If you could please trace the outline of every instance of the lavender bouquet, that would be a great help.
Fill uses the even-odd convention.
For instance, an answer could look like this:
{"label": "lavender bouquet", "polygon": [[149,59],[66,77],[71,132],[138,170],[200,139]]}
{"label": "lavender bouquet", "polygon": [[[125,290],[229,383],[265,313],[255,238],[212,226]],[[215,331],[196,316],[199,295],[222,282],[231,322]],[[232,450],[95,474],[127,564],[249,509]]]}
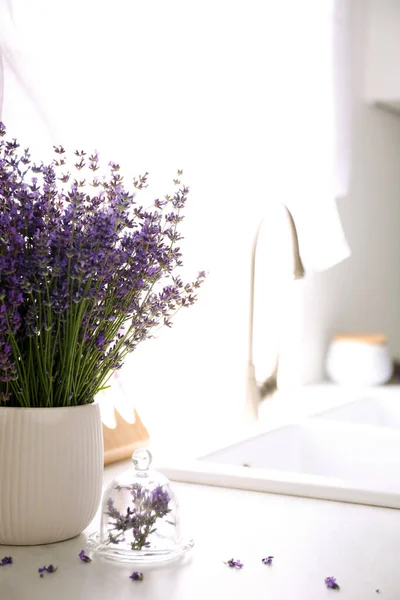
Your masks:
{"label": "lavender bouquet", "polygon": [[[50,164],[32,165],[29,150],[21,150],[15,139],[7,140],[5,126],[0,122],[0,406],[49,407],[81,405],[93,402],[97,393],[105,387],[113,372],[121,367],[125,356],[150,335],[155,325],[171,326],[171,318],[180,308],[192,305],[196,299],[195,291],[205,277],[202,271],[192,283],[184,283],[173,271],[182,264],[180,251],[176,244],[181,239],[178,228],[189,191],[176,179],[177,193],[154,202],[154,206],[147,210],[135,202],[135,193],[126,189],[117,163],[110,163],[106,175],[101,177],[96,174],[100,167],[97,153],[75,152],[75,177],[68,173],[64,147],[55,147],[55,158]],[[147,186],[147,173],[133,180],[134,191]]]}

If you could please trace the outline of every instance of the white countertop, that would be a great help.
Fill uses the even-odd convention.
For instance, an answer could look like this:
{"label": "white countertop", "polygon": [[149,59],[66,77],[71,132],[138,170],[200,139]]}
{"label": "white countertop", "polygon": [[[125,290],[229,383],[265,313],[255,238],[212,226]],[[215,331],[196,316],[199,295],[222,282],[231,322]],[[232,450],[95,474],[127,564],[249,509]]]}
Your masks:
{"label": "white countertop", "polygon": [[[340,594],[340,598],[353,600],[375,598],[400,600],[400,514],[396,510],[196,485],[174,483],[179,496],[185,532],[195,538],[195,547],[185,563],[151,570],[143,568],[144,581],[135,582],[128,579],[133,566],[109,562],[96,557],[88,564],[81,563],[77,555],[86,543],[84,535],[63,543],[38,547],[0,547],[0,557],[12,555],[14,562],[11,566],[0,567],[0,600],[123,600],[133,598],[147,600],[193,600],[218,599],[241,600],[246,597],[256,600],[322,600]],[[37,568],[50,563],[58,565],[58,572],[39,578]],[[323,579],[334,575],[341,587],[340,593],[326,588]],[[222,563],[231,558],[241,559],[245,566],[241,571],[232,569]],[[122,463],[106,470],[105,483],[116,473],[125,469],[130,463]],[[275,556],[273,567],[261,564],[261,558],[269,555]],[[96,519],[87,530],[92,532],[98,524]]]}
{"label": "white countertop", "polygon": [[[379,598],[387,600],[400,600],[400,514],[398,510],[190,484],[174,483],[180,502],[185,533],[194,537],[195,547],[182,564],[149,569],[109,562],[94,556],[92,563],[83,564],[77,555],[85,545],[85,536],[98,528],[98,516],[83,535],[63,543],[37,547],[0,547],[0,558],[12,555],[14,564],[0,568],[0,600],[122,600],[134,598],[141,600],[194,600],[217,599],[242,600],[245,596],[255,600],[322,600],[340,594],[340,598],[352,600]],[[326,384],[283,395],[263,403],[260,422],[247,433],[254,434],[336,405],[354,396],[354,391]],[[235,433],[227,431],[226,435],[204,439],[204,447],[193,448],[193,458],[233,440]],[[105,486],[114,475],[130,467],[128,461],[106,469],[104,481]],[[51,563],[58,565],[57,572],[40,578],[36,569]],[[325,588],[324,578],[333,575],[341,586],[341,592]],[[231,558],[239,559],[245,564],[242,570],[231,569],[222,562]],[[379,393],[400,395],[400,386],[386,386],[379,389]],[[132,570],[143,570],[145,580],[137,582],[129,580]],[[269,554],[275,557],[271,567],[262,564],[261,559]],[[375,393],[371,388],[357,390],[357,395]]]}

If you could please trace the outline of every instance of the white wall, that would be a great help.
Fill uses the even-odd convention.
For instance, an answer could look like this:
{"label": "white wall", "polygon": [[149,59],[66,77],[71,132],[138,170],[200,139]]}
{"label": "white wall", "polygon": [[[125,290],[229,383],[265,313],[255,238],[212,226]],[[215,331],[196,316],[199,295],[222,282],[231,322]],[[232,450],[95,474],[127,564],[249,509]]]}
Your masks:
{"label": "white wall", "polygon": [[[62,142],[107,150],[113,158],[133,165],[135,174],[149,169],[162,190],[176,168],[183,168],[192,190],[185,226],[184,254],[187,278],[203,267],[211,270],[197,306],[178,318],[172,331],[163,332],[159,340],[143,344],[126,364],[126,389],[152,433],[167,441],[198,435],[207,437],[213,429],[241,414],[245,391],[251,238],[256,229],[258,204],[278,192],[288,178],[281,166],[292,144],[293,107],[308,106],[307,96],[301,97],[301,69],[293,73],[293,51],[284,41],[304,30],[298,24],[304,10],[300,3],[290,3],[292,18],[286,22],[285,39],[277,25],[283,18],[286,3],[241,2],[206,2],[193,12],[184,1],[159,2],[155,29],[153,7],[143,2],[116,3],[108,16],[109,3],[90,3],[102,8],[98,17],[110,43],[97,49],[98,31],[84,31],[85,15],[81,15],[74,33],[88,54],[95,45],[97,59],[90,69],[79,62],[79,47],[69,49],[70,29],[64,27],[64,17],[76,20],[67,3],[61,8],[49,0],[33,3],[26,0],[14,1],[14,17],[28,48],[31,35],[32,61],[36,66],[35,84],[42,95],[44,111]],[[321,379],[326,340],[337,329],[373,329],[388,332],[393,349],[400,355],[400,337],[397,333],[397,308],[400,298],[400,276],[392,265],[400,254],[397,231],[400,220],[400,170],[396,159],[400,152],[400,119],[367,108],[363,103],[361,75],[364,49],[365,7],[363,0],[350,0],[354,2],[355,98],[355,157],[350,196],[339,205],[353,255],[347,262],[306,282],[304,290],[303,378],[308,381]],[[13,134],[41,143],[43,126],[35,119],[25,95],[9,75],[3,114]],[[102,83],[115,67],[119,90]],[[132,7],[137,20],[122,19],[117,8]],[[102,93],[92,98],[93,80],[99,84]],[[165,53],[150,52],[155,41],[165,49]],[[287,93],[275,93],[276,76]],[[258,15],[264,4],[270,12],[263,21]],[[183,29],[178,19],[182,12],[187,17]],[[141,23],[133,37],[131,22]],[[74,2],[79,11],[90,4]],[[290,343],[293,357],[300,347]],[[59,52],[48,53],[59,41]],[[105,115],[107,128],[98,127]],[[269,51],[277,45],[282,53]],[[292,88],[298,93],[294,104]],[[41,18],[44,13],[51,27]],[[125,56],[123,65],[116,59]]]}
{"label": "white wall", "polygon": [[357,331],[382,332],[388,335],[392,356],[400,356],[400,118],[366,105],[364,98],[365,53],[366,49],[365,35],[368,4],[362,0],[352,0],[353,89],[354,111],[354,139],[353,162],[349,196],[338,203],[346,235],[352,251],[352,257],[330,270],[316,275],[306,283],[304,291],[304,318],[303,351],[304,378],[306,382],[317,381],[323,378],[323,365],[326,348],[331,334],[341,331]]}
{"label": "white wall", "polygon": [[[398,101],[400,92],[400,80],[398,76],[398,58],[400,47],[399,25],[400,19],[400,3],[396,0],[369,0],[368,40],[366,57],[368,62],[368,68],[365,79],[365,90],[367,97],[370,101],[381,100],[389,101],[394,99]],[[392,56],[392,60],[387,59]]]}

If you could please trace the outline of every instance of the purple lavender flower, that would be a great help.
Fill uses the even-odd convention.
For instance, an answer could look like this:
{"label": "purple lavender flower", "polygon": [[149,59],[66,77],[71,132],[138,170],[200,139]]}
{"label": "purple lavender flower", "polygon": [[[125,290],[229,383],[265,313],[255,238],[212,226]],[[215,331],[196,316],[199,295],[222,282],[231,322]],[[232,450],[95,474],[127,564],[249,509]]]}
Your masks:
{"label": "purple lavender flower", "polygon": [[[9,565],[13,563],[13,560],[11,556],[6,557],[2,558],[0,562],[0,566],[2,566]],[[0,124],[0,129],[1,127],[1,122]]]}
{"label": "purple lavender flower", "polygon": [[46,565],[40,568],[38,568],[38,572],[40,577],[43,578],[45,572],[50,573],[50,574],[55,572],[56,571],[58,567],[51,564],[47,566]]}
{"label": "purple lavender flower", "polygon": [[327,587],[326,588],[339,590],[340,588],[336,580],[336,578],[332,577],[329,577],[325,578],[325,583]]}
{"label": "purple lavender flower", "polygon": [[168,507],[170,499],[169,493],[161,486],[157,486],[154,490],[151,491],[150,496],[148,503],[151,510],[155,512],[159,517],[166,515],[169,511]]}
{"label": "purple lavender flower", "polygon": [[[151,546],[150,536],[157,531],[157,522],[165,517],[171,510],[169,506],[171,498],[168,491],[160,485],[151,490],[138,484],[130,486],[131,506],[128,506],[125,513],[121,513],[115,508],[113,499],[109,498],[107,502],[107,514],[109,515],[108,544],[119,544],[126,539],[125,532],[131,532],[132,536],[132,540],[130,544],[132,550],[140,550]],[[121,489],[118,485],[117,489]]]}
{"label": "purple lavender flower", "polygon": [[224,563],[229,566],[231,568],[235,568],[239,569],[243,568],[244,564],[239,560],[238,559],[236,560],[232,558]]}
{"label": "purple lavender flower", "polygon": [[[138,344],[150,337],[153,328],[163,324],[170,327],[172,318],[181,307],[191,306],[197,300],[196,293],[204,278],[202,271],[193,282],[184,285],[175,274],[183,262],[177,242],[182,238],[178,230],[189,191],[186,186],[179,187],[172,196],[156,201],[154,212],[136,204],[135,193],[125,187],[119,165],[112,161],[104,178],[94,176],[99,167],[99,154],[76,151],[75,172],[67,162],[63,146],[55,146],[55,159],[49,164],[32,165],[29,150],[21,150],[16,139],[7,140],[5,126],[0,122],[0,404],[11,406],[61,406],[91,403],[114,371],[121,367],[127,354],[135,350]],[[139,192],[147,186],[147,173],[134,180],[134,189]],[[129,321],[130,327],[122,328]]]}
{"label": "purple lavender flower", "polygon": [[86,555],[83,549],[82,549],[80,553],[79,552],[79,557],[82,562],[87,563],[91,562],[93,560],[88,556]]}
{"label": "purple lavender flower", "polygon": [[133,572],[130,576],[130,578],[134,581],[142,581],[143,579],[143,573],[139,572]]}
{"label": "purple lavender flower", "polygon": [[262,559],[262,563],[266,565],[272,565],[273,559],[275,557],[271,556],[269,556],[267,557]]}
{"label": "purple lavender flower", "polygon": [[107,502],[108,513],[111,518],[119,520],[121,517],[121,513],[115,508],[113,499],[111,498],[109,498]]}

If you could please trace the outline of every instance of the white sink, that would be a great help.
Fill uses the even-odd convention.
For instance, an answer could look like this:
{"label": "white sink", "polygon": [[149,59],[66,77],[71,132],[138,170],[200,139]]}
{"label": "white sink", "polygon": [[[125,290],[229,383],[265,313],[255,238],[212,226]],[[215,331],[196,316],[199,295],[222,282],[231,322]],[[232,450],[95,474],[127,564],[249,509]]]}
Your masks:
{"label": "white sink", "polygon": [[[355,433],[353,426],[337,426],[322,422],[309,422],[302,425],[292,425],[268,433],[216,452],[203,458],[206,461],[241,466],[246,465],[250,468],[269,469],[356,482],[369,487],[379,488],[382,484],[400,492],[400,435],[387,435],[387,431],[373,430],[363,428]],[[399,474],[394,479],[393,474]]]}
{"label": "white sink", "polygon": [[365,424],[381,427],[400,428],[400,398],[395,397],[377,398],[374,396],[360,399],[340,407],[329,410],[316,416],[329,419],[354,423]]}
{"label": "white sink", "polygon": [[269,431],[221,449],[194,461],[160,468],[169,478],[183,481],[334,500],[400,508],[400,399],[366,397],[292,424]]}

